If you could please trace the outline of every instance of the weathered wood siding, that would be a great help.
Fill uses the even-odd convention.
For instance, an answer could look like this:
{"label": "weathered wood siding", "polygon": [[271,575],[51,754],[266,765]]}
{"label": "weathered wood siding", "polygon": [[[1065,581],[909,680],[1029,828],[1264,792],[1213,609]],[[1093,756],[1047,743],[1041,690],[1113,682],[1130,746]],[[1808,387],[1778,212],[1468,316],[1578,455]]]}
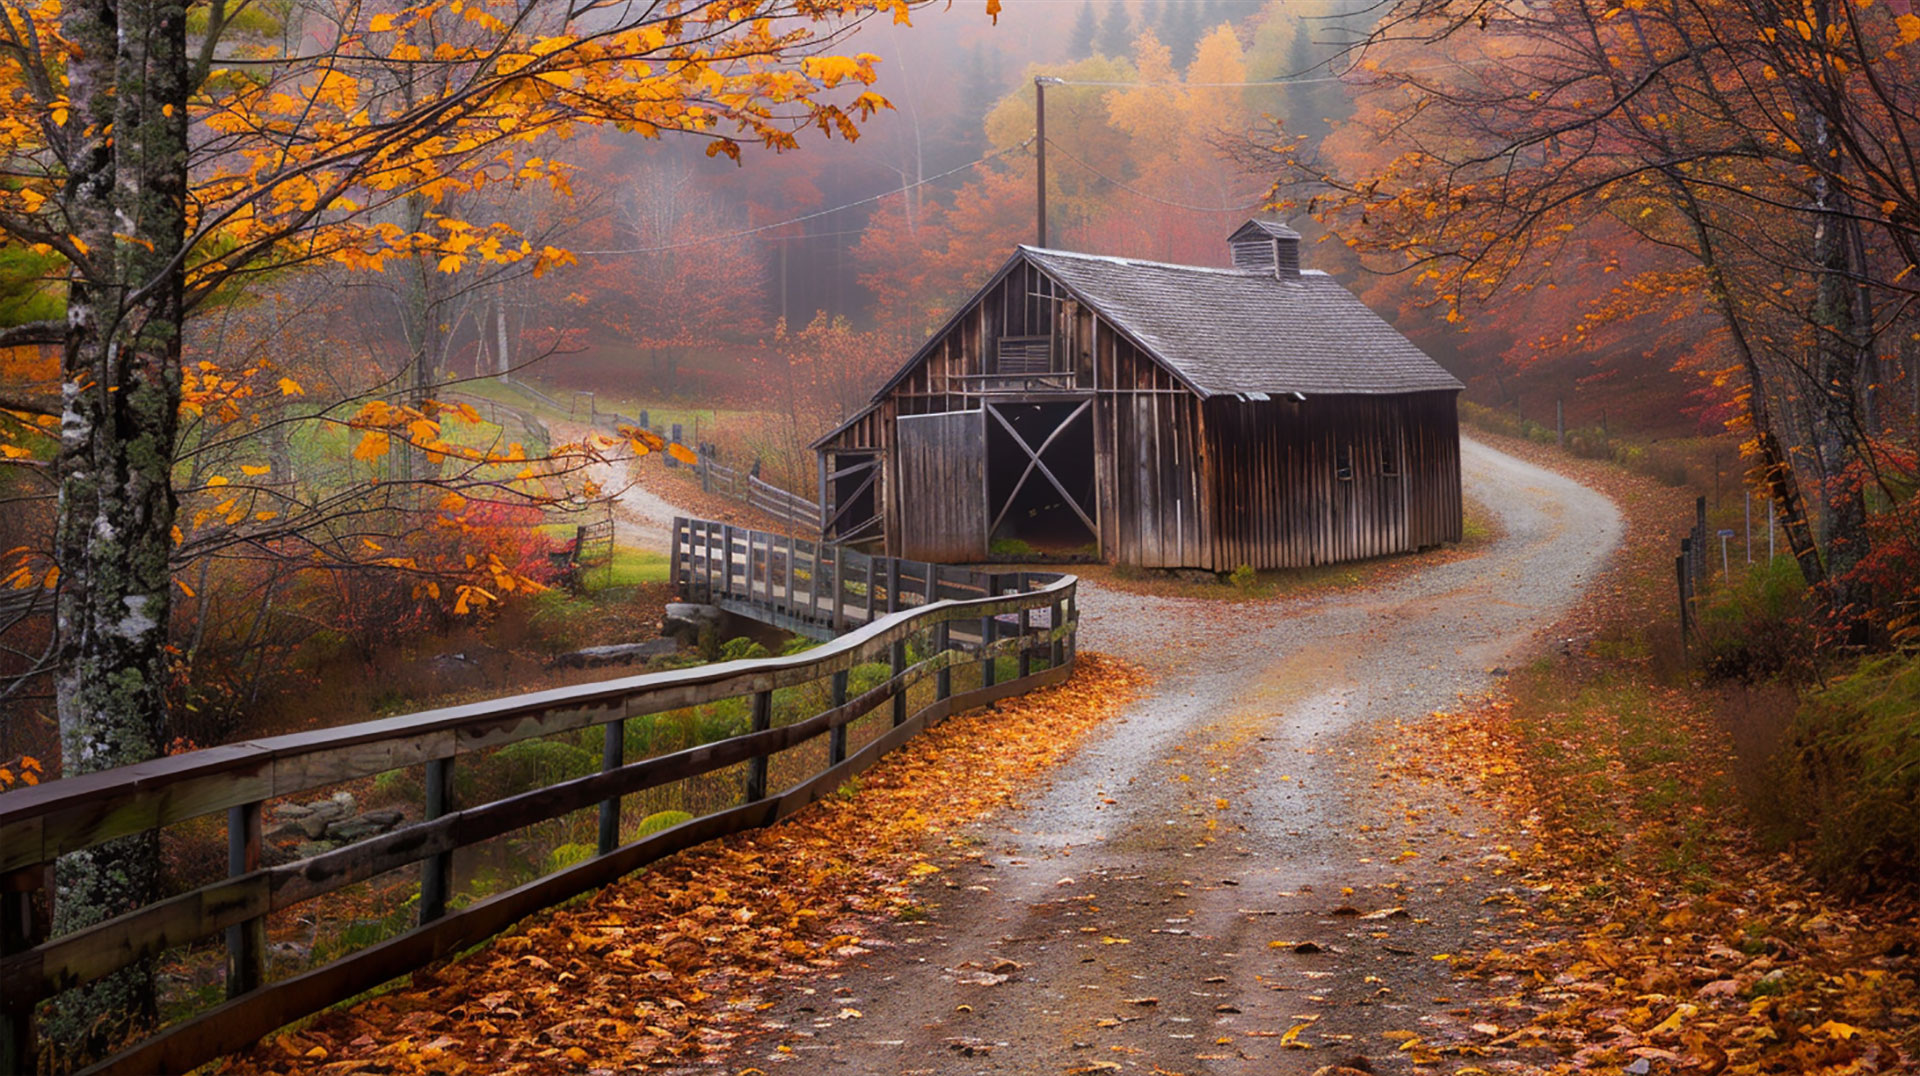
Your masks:
{"label": "weathered wood siding", "polygon": [[[1227,396],[1205,399],[1023,260],[955,317],[889,391],[820,446],[823,452],[876,450],[881,457],[880,499],[888,552],[898,556],[963,562],[985,556],[985,519],[955,518],[961,537],[935,538],[948,513],[986,506],[982,470],[960,467],[958,456],[936,462],[917,447],[911,460],[897,433],[911,417],[977,411],[984,402],[1036,402],[1093,397],[1099,544],[1106,560],[1146,567],[1191,567],[1214,571],[1316,565],[1415,550],[1461,537],[1461,515],[1457,417],[1454,392],[1245,401]],[[977,377],[992,373],[992,347],[999,336],[1054,336],[1055,367],[1075,374],[1072,389],[1017,395],[983,392]],[[1343,452],[1352,477],[1340,477]]]}
{"label": "weathered wood siding", "polygon": [[1453,392],[1390,396],[1318,397],[1305,402],[1211,399],[1204,405],[1213,468],[1209,477],[1218,525],[1214,568],[1225,571],[1244,563],[1257,568],[1296,567],[1348,561],[1412,550],[1459,539],[1461,530],[1457,421]]}
{"label": "weathered wood siding", "polygon": [[983,413],[977,410],[901,417],[897,420],[896,479],[893,485],[900,499],[899,549],[910,559],[963,564],[984,559],[987,552],[986,517],[985,434]]}
{"label": "weathered wood siding", "polygon": [[1203,437],[1200,400],[1165,369],[1113,332],[1102,332],[1096,354],[1102,387],[1097,406],[1096,446],[1101,494],[1102,549],[1106,556],[1121,563],[1145,567],[1213,567],[1209,492],[1203,482],[1207,449]]}

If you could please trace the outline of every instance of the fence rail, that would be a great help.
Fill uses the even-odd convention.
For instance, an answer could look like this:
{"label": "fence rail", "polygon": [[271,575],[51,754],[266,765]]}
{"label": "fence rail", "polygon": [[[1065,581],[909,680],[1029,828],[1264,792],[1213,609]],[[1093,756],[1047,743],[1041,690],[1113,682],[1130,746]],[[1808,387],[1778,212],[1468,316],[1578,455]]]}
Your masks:
{"label": "fence rail", "polygon": [[[824,638],[873,622],[889,614],[942,601],[973,601],[1036,591],[1063,577],[1050,572],[987,572],[920,561],[863,554],[844,547],[709,521],[675,518],[672,575],[682,595],[801,634]],[[1071,593],[1062,602],[1034,607],[965,629],[974,641],[987,634],[989,643],[1074,621]]]}
{"label": "fence rail", "polygon": [[701,453],[697,466],[704,490],[730,496],[767,515],[816,534],[821,528],[820,508],[816,502],[764,481],[756,475],[720,463],[709,453]]}
{"label": "fence rail", "polygon": [[[829,792],[919,731],[952,713],[1066,678],[1075,644],[1075,578],[1065,575],[976,573],[820,549],[784,536],[685,519],[676,520],[675,575],[693,596],[774,610],[817,635],[833,627],[853,630],[807,653],[648,674],[209,749],[0,793],[0,1071],[31,1070],[34,1008],[56,995],[174,948],[225,937],[228,1001],[150,1036],[86,1071],[104,1073],[179,1072],[252,1043],[286,1023],[485,939],[526,916],[689,846],[777,821]],[[49,886],[55,860],[70,852],[224,811],[231,850],[229,877],[56,938],[38,934],[35,893]],[[414,863],[421,870],[417,927],[290,978],[268,982],[265,916]],[[417,765],[425,770],[424,820],[378,837],[279,866],[261,864],[262,819],[269,801]],[[448,905],[453,851],[585,808],[600,812],[596,856],[453,911]],[[602,727],[601,771],[471,805],[454,803],[454,767],[503,744]],[[622,797],[744,764],[737,803],[627,843],[620,842]],[[751,732],[629,763],[623,755],[627,720],[732,699],[751,699]],[[827,765],[781,790],[769,792],[769,762],[776,753],[827,736]],[[827,684],[828,707],[774,726],[775,691]],[[885,678],[850,699],[849,672],[864,665]],[[871,714],[871,740],[850,753],[848,729]],[[810,595],[806,607],[794,606],[795,587]]]}

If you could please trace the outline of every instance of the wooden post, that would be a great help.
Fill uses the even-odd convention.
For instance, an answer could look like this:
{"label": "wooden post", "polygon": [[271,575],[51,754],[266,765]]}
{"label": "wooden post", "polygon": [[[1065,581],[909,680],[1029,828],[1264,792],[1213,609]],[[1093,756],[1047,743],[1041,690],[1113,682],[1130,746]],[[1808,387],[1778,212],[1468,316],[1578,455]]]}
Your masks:
{"label": "wooden post", "polygon": [[[936,700],[944,700],[950,697],[952,693],[951,663],[943,663],[936,673]],[[934,650],[937,655],[945,655],[950,645],[949,623],[943,621],[934,626]]]}
{"label": "wooden post", "polygon": [[863,624],[870,624],[875,620],[876,608],[876,585],[874,557],[868,556],[864,576],[866,591],[864,605],[864,617]]}
{"label": "wooden post", "polygon": [[793,610],[794,593],[795,539],[791,536],[787,536],[785,541],[786,547],[786,557],[783,570],[784,592],[783,610],[791,614]]}
{"label": "wooden post", "polygon": [[[418,920],[422,924],[441,918],[445,913],[450,888],[452,857],[450,852],[441,852],[423,859]],[[426,764],[426,787],[425,820],[432,820],[443,816],[452,809],[452,757],[430,759]]]}
{"label": "wooden post", "polygon": [[[226,994],[230,999],[257,989],[265,982],[266,962],[265,917],[255,917],[242,923],[228,927],[226,931],[227,957]],[[262,825],[260,801],[230,807],[228,811],[229,878],[238,877],[258,869],[261,864]]]}
{"label": "wooden post", "polygon": [[832,626],[837,635],[846,631],[844,571],[845,562],[844,547],[836,544],[834,548],[831,597],[832,605]]}
{"label": "wooden post", "polygon": [[899,562],[897,558],[888,557],[887,578],[887,597],[886,608],[889,613],[898,611],[900,607],[898,599],[899,587]]}
{"label": "wooden post", "polygon": [[[760,754],[749,760],[744,798],[749,802],[757,801],[765,798],[767,794],[768,770],[768,755]],[[771,690],[755,693],[752,706],[752,732],[765,731],[771,727]]]}
{"label": "wooden post", "polygon": [[[1059,668],[1063,664],[1064,646],[1064,638],[1055,634],[1050,646],[1049,657],[1049,669]],[[1056,599],[1050,607],[1050,633],[1056,633],[1064,623],[1064,605]]]}
{"label": "wooden post", "polygon": [[[32,889],[22,887],[30,874],[44,877],[47,872],[39,868],[0,877],[0,956],[9,956],[32,947],[35,933],[32,922]],[[19,1007],[9,1006],[0,1011],[0,1073],[22,1073],[34,1071],[34,1005],[28,1004]]]}
{"label": "wooden post", "polygon": [[[890,645],[890,664],[892,677],[898,678],[906,668],[907,645],[904,638]],[[898,684],[892,698],[893,724],[896,728],[905,723],[907,716],[907,708],[906,687]]]}
{"label": "wooden post", "polygon": [[[1018,674],[1020,678],[1025,678],[1031,674],[1031,617],[1029,609],[1023,607],[1020,611],[1018,621],[1020,644],[1018,652]],[[1016,590],[1024,594],[1029,588],[1028,575],[1026,571],[1016,572]]]}
{"label": "wooden post", "polygon": [[820,568],[818,543],[811,543],[808,566],[809,576],[807,587],[807,611],[804,618],[810,622],[818,618],[818,599]]}
{"label": "wooden post", "polygon": [[[845,761],[847,754],[847,725],[841,724],[830,729],[829,742],[829,765],[833,766]],[[837,707],[844,705],[847,700],[849,674],[846,669],[831,674],[832,706]]]}
{"label": "wooden post", "polygon": [[733,556],[733,526],[729,524],[722,524],[722,553],[721,564],[722,574],[720,591],[717,597],[725,598],[732,596]]}
{"label": "wooden post", "polygon": [[[990,651],[993,639],[995,621],[992,616],[981,616],[979,623],[979,629],[981,652],[981,687],[992,687],[996,682],[995,660]],[[991,584],[989,588],[990,594],[992,589]]]}
{"label": "wooden post", "polygon": [[1564,450],[1566,441],[1565,434],[1564,409],[1563,398],[1556,397],[1556,427],[1558,447]]}
{"label": "wooden post", "polygon": [[[617,796],[600,802],[598,814],[598,852],[603,856],[619,846],[622,799]],[[619,769],[624,761],[625,718],[610,721],[604,726],[602,772]]]}

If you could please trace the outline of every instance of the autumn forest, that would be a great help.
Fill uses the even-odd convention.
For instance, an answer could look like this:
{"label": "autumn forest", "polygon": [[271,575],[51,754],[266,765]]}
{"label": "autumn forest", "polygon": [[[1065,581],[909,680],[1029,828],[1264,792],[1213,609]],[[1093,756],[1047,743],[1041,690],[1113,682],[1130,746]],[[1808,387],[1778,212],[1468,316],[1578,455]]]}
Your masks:
{"label": "autumn forest", "polygon": [[[0,975],[0,1071],[1255,1073],[1901,1073],[1920,1065],[1920,11],[1906,0],[371,0],[5,0],[0,51]],[[1251,219],[1292,228],[1300,255],[1459,381],[1459,539],[1405,554],[1264,571],[1139,568],[1101,545],[1043,548],[987,527],[988,564],[934,565],[848,531],[847,505],[903,495],[892,472],[822,451],[1025,245],[1207,271],[1240,272],[1227,238]],[[1030,411],[1065,416],[1020,456],[1021,511],[1081,510],[1051,450],[1083,385],[1027,378]],[[1330,475],[1353,478],[1352,447],[1328,448]],[[1080,311],[1048,282],[1024,297]]]}

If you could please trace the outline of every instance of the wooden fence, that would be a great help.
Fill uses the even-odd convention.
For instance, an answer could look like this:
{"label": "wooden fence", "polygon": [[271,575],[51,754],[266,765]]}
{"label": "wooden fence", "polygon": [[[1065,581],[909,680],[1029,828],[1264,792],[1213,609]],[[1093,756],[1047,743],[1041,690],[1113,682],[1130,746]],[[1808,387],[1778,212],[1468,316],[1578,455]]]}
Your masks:
{"label": "wooden fence", "polygon": [[[1061,576],[1042,572],[986,572],[920,561],[862,554],[844,547],[709,521],[675,518],[672,574],[680,594],[800,634],[825,639],[900,611],[944,601],[974,601],[1039,591]],[[1059,601],[984,620],[961,629],[973,644],[997,645],[1007,636],[1022,637],[1076,620],[1071,591]]]}
{"label": "wooden fence", "polygon": [[[920,730],[955,712],[1065,679],[1074,656],[1074,577],[1033,573],[987,575],[828,551],[781,536],[680,519],[674,561],[688,596],[744,606],[809,627],[864,625],[805,653],[660,672],[208,749],[0,794],[0,1072],[33,1068],[35,1010],[50,998],[128,966],[186,946],[211,962],[224,945],[226,1001],[149,1036],[85,1071],[103,1073],[181,1072],[249,1044],[297,1019],[479,942],[537,911],[698,843],[772,823],[832,791]],[[48,939],[43,928],[54,863],[67,852],[225,812],[229,876],[96,925]],[[277,982],[271,978],[266,943],[267,916],[415,863],[419,871],[417,926]],[[263,819],[270,802],[416,766],[425,771],[421,820],[385,834],[280,866],[262,865]],[[593,857],[456,909],[450,906],[453,851],[584,809],[598,811],[598,842]],[[602,728],[600,770],[478,804],[456,804],[455,770],[506,744]],[[734,699],[751,702],[750,732],[630,762],[624,756],[628,721]],[[725,783],[731,805],[622,844],[622,797],[702,776]],[[826,736],[824,768],[805,753],[782,757],[780,769],[799,778],[779,791],[769,791],[770,760]],[[775,692],[792,719],[775,724]],[[848,697],[854,670],[864,689]]]}
{"label": "wooden fence", "polygon": [[821,528],[820,508],[816,502],[763,481],[756,475],[719,463],[712,455],[702,453],[697,465],[703,489],[728,495],[767,515],[816,534]]}

